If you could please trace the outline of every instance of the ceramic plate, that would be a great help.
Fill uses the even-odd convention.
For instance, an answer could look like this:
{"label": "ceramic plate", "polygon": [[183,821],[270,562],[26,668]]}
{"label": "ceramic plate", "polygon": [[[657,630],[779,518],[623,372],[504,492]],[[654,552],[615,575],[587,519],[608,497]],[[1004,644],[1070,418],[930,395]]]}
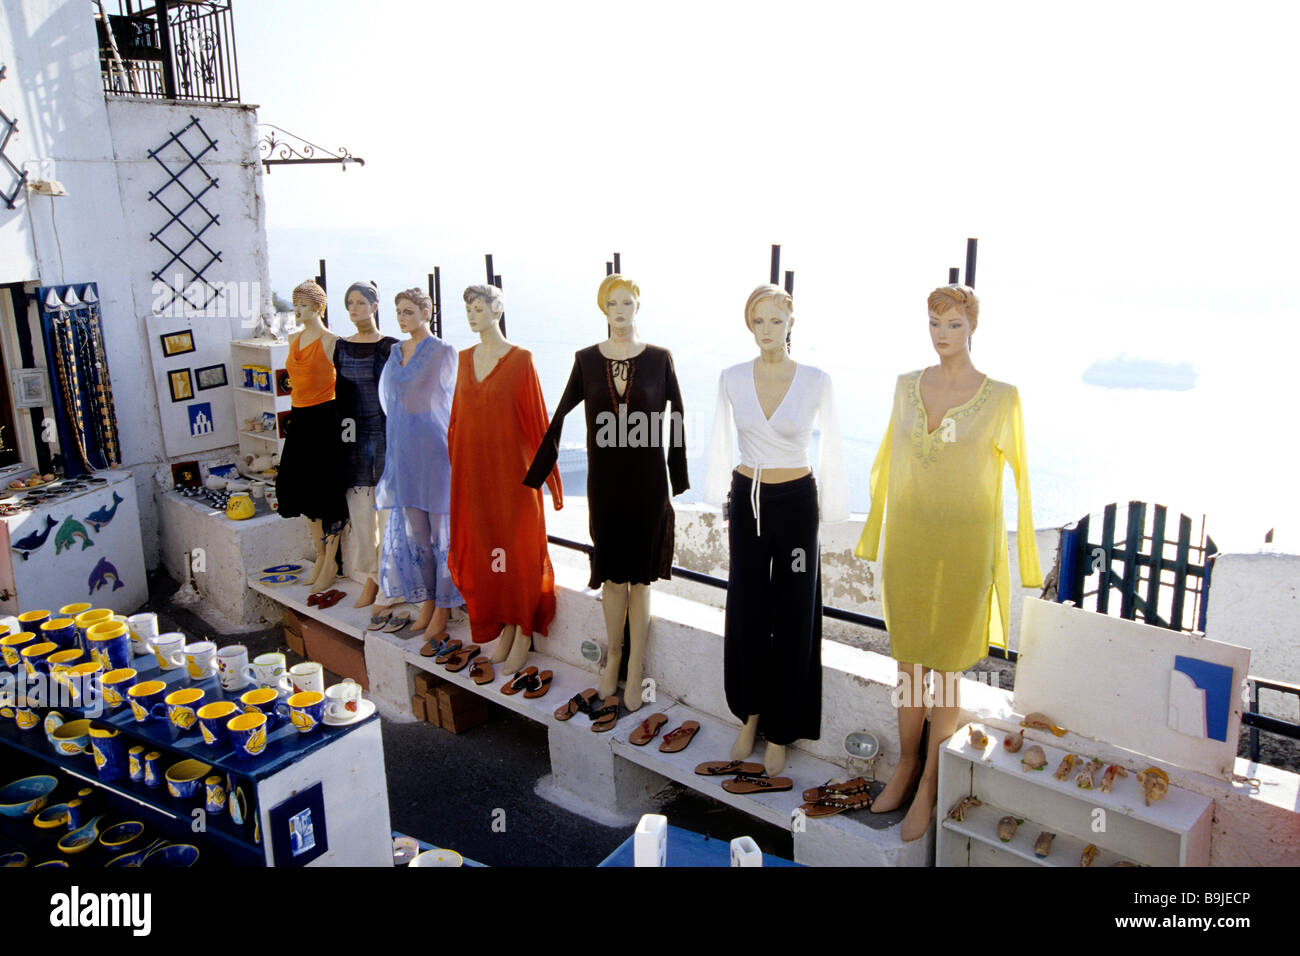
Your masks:
{"label": "ceramic plate", "polygon": [[296,584],[300,579],[299,574],[285,573],[275,573],[273,574],[266,574],[258,578],[260,583],[270,586],[280,586],[292,584]]}
{"label": "ceramic plate", "polygon": [[269,575],[296,574],[304,570],[304,565],[298,564],[284,564],[263,568],[262,574]]}
{"label": "ceramic plate", "polygon": [[326,714],[322,722],[328,726],[346,726],[361,721],[375,713],[376,706],[373,700],[362,698],[359,703],[358,713],[349,718],[336,718]]}

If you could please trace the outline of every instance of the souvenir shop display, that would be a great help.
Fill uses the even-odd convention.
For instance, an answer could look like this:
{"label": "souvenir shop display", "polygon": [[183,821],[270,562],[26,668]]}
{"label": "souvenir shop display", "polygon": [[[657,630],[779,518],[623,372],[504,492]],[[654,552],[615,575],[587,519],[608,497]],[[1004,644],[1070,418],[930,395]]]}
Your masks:
{"label": "souvenir shop display", "polygon": [[336,371],[332,360],[338,337],[325,328],[322,321],[326,305],[325,291],[310,279],[296,287],[292,295],[295,315],[306,328],[290,341],[287,366],[293,384],[292,405],[275,485],[280,515],[286,518],[302,515],[309,519],[310,532],[317,559],[305,584],[315,592],[330,587],[337,574],[336,556],[340,535],[348,516],[346,498],[348,459],[335,392]]}
{"label": "souvenir shop display", "polygon": [[[499,288],[479,284],[465,289],[464,298],[470,330],[480,336],[479,344],[460,352],[448,438],[451,468],[451,544],[448,562],[453,581],[467,604],[473,643],[499,642],[491,660],[514,674],[523,669],[534,632],[545,635],[555,613],[555,581],[547,544],[541,492],[521,484],[548,426],[548,415],[530,352],[505,340],[499,326],[504,307]],[[564,504],[558,466],[545,478],[556,511]]]}
{"label": "souvenir shop display", "polygon": [[[432,300],[417,287],[398,293],[394,304],[399,326],[408,337],[391,348],[378,382],[378,398],[386,419],[386,453],[383,472],[373,493],[373,507],[387,510],[379,567],[381,590],[390,598],[421,605],[415,626],[427,639],[422,654],[430,657],[437,641],[447,635],[445,630],[451,608],[460,606],[463,600],[448,569],[452,477],[448,451],[448,430],[457,383],[457,350],[431,334]],[[389,627],[392,618],[372,620],[372,625]]]}
{"label": "souvenir shop display", "polygon": [[636,324],[641,292],[634,280],[612,273],[600,284],[596,299],[608,326],[609,338],[577,352],[564,393],[523,483],[539,489],[556,465],[565,417],[581,402],[585,408],[589,529],[593,545],[589,588],[600,588],[609,651],[598,691],[602,699],[612,699],[617,690],[625,622],[630,636],[624,706],[631,712],[641,707],[643,662],[650,622],[650,586],[655,579],[670,578],[674,546],[674,513],[669,500],[669,478],[674,496],[689,489],[681,396],[670,352],[638,339]]}
{"label": "souvenir shop display", "polygon": [[[874,813],[897,809],[916,791],[900,833],[904,842],[921,838],[933,818],[937,796],[939,746],[956,730],[959,708],[956,675],[983,659],[991,642],[1005,647],[1009,617],[1009,565],[1003,512],[1002,475],[1009,465],[1015,478],[1019,499],[1017,544],[1022,585],[1028,588],[1042,584],[1031,514],[1025,436],[1018,390],[977,371],[971,359],[970,340],[978,326],[979,303],[972,289],[958,284],[935,289],[927,299],[930,338],[940,364],[898,377],[890,420],[871,471],[871,511],[854,553],[862,559],[881,559],[884,615],[901,684],[912,689],[898,709],[900,758],[893,775],[873,807]],[[927,708],[920,703],[920,687],[932,671],[934,691],[927,753],[919,752]]]}
{"label": "souvenir shop display", "polygon": [[[821,727],[821,598],[819,524],[848,518],[848,485],[830,376],[815,367],[791,359],[787,340],[794,324],[792,296],[777,285],[760,285],[749,295],[743,318],[758,347],[758,358],[728,368],[721,374],[704,501],[728,508],[730,557],[725,626],[724,679],[729,710],[744,724],[730,755],[740,761],[752,754],[758,732],[767,739],[764,767],[774,777],[785,765],[785,746],[798,739],[818,739]],[[820,459],[815,479],[808,460],[814,421],[820,424]],[[733,469],[733,424],[741,462]]]}
{"label": "souvenir shop display", "polygon": [[382,609],[401,602],[401,596],[391,597],[379,591],[380,545],[389,511],[375,508],[375,490],[385,469],[386,439],[386,420],[379,393],[379,381],[397,339],[378,332],[378,292],[374,282],[355,282],[347,288],[344,299],[348,314],[356,329],[355,334],[338,340],[333,357],[337,375],[335,386],[341,417],[346,426],[350,423],[352,441],[348,443],[349,485],[346,495],[350,530],[345,541],[344,566],[363,586],[354,607],[376,605]]}

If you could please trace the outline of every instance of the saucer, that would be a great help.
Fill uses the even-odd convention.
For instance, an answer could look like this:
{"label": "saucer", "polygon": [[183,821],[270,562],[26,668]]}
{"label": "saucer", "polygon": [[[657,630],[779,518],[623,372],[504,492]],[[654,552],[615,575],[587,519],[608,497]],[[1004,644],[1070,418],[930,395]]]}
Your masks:
{"label": "saucer", "polygon": [[333,727],[346,726],[358,722],[374,714],[376,710],[375,701],[363,697],[359,702],[358,712],[350,718],[336,718],[326,714],[323,719],[324,725]]}
{"label": "saucer", "polygon": [[304,570],[304,565],[300,564],[281,564],[262,569],[262,574],[267,575],[279,575],[298,574]]}
{"label": "saucer", "polygon": [[298,574],[288,573],[272,573],[263,575],[258,579],[260,583],[270,586],[281,586],[299,583],[300,577]]}

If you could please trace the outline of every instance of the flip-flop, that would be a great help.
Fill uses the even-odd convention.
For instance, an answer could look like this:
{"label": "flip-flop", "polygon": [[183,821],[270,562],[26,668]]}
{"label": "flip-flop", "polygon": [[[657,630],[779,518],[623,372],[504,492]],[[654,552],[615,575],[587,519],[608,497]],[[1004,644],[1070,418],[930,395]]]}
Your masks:
{"label": "flip-flop", "polygon": [[592,711],[592,703],[598,696],[597,688],[588,688],[575,695],[552,714],[557,721],[567,721],[580,712],[590,715]]}
{"label": "flip-flop", "polygon": [[538,673],[536,666],[529,666],[515,673],[513,678],[502,686],[501,692],[509,696],[513,696],[528,687],[528,679]]}
{"label": "flip-flop", "polygon": [[664,713],[654,713],[647,718],[629,735],[628,742],[637,746],[644,746],[657,737],[663,725],[667,723],[668,719]]}
{"label": "flip-flop", "polygon": [[591,715],[593,722],[591,729],[594,733],[606,732],[612,729],[617,722],[619,713],[619,697],[612,696],[605,699],[601,708],[594,710]]}
{"label": "flip-flop", "polygon": [[549,690],[553,677],[553,672],[549,670],[545,670],[530,679],[528,689],[524,692],[523,696],[528,699],[536,699],[546,695]]}
{"label": "flip-flop", "polygon": [[477,685],[482,685],[492,682],[495,678],[494,668],[491,662],[484,658],[480,657],[475,659],[470,668],[469,675]]}
{"label": "flip-flop", "polygon": [[863,792],[851,794],[837,794],[829,793],[815,800],[802,804],[799,809],[808,817],[813,818],[833,815],[843,812],[870,808],[873,800],[869,793]]}
{"label": "flip-flop", "polygon": [[714,776],[738,774],[761,775],[766,771],[761,763],[732,760],[730,761],[709,761],[697,765],[694,772],[699,775],[708,776]]}
{"label": "flip-flop", "polygon": [[450,640],[444,640],[434,646],[432,641],[427,642],[434,647],[435,663],[440,664],[445,664],[455,652],[461,649],[463,645],[459,639],[454,639]]}
{"label": "flip-flop", "polygon": [[478,646],[470,646],[453,652],[446,662],[446,671],[454,673],[461,671],[476,657],[480,654],[481,650]]}
{"label": "flip-flop", "polygon": [[849,780],[838,782],[831,782],[803,791],[803,800],[814,803],[827,796],[848,796],[868,792],[869,784],[864,778],[858,777]]}
{"label": "flip-flop", "polygon": [[321,598],[328,592],[324,591],[313,593],[308,596],[306,603],[309,607],[317,606]]}
{"label": "flip-flop", "polygon": [[366,628],[367,631],[381,631],[389,622],[393,616],[391,611],[373,613]]}
{"label": "flip-flop", "polygon": [[766,792],[782,792],[791,790],[793,786],[792,778],[782,777],[775,777],[739,776],[723,783],[723,789],[732,794],[742,795]]}
{"label": "flip-flop", "polygon": [[687,720],[677,728],[665,734],[664,738],[659,747],[660,752],[669,753],[676,753],[682,751],[689,745],[700,728],[699,722],[692,720]]}
{"label": "flip-flop", "polygon": [[412,622],[412,618],[408,614],[392,614],[380,629],[386,633],[397,633],[403,630]]}

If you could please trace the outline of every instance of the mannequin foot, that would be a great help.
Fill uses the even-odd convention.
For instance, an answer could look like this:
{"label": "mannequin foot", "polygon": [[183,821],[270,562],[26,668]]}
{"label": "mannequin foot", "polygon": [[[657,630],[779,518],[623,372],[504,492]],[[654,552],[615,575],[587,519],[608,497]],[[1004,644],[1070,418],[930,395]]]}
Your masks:
{"label": "mannequin foot", "polygon": [[367,578],[361,593],[353,607],[362,607],[369,606],[375,602],[378,592],[378,583],[372,578]]}
{"label": "mannequin foot", "polygon": [[903,842],[911,842],[921,838],[926,832],[934,818],[937,796],[937,779],[932,780],[923,777],[919,784],[911,806],[901,823],[900,837]]}
{"label": "mannequin foot", "polygon": [[412,626],[414,631],[425,631],[429,626],[434,615],[434,607],[432,601],[421,602],[419,615]]}
{"label": "mannequin foot", "polygon": [[[618,690],[618,686],[617,669],[607,666],[597,686],[598,695],[601,700],[616,694]],[[626,702],[630,705],[631,701]]]}
{"label": "mannequin foot", "polygon": [[633,668],[630,663],[625,688],[623,703],[626,710],[634,712],[640,709],[644,702],[643,696],[642,677],[639,667]]}
{"label": "mannequin foot", "polygon": [[730,754],[730,760],[744,760],[753,753],[757,727],[757,714],[750,717],[742,728],[734,744]]}
{"label": "mannequin foot", "polygon": [[769,742],[765,750],[764,763],[765,771],[769,777],[779,776],[786,764],[786,749],[784,745],[780,745]]}
{"label": "mannequin foot", "polygon": [[507,674],[512,675],[523,669],[526,663],[530,647],[530,637],[521,633],[515,637],[509,656],[504,660],[504,669]]}
{"label": "mannequin foot", "polygon": [[318,576],[313,579],[311,586],[316,592],[330,588],[334,583],[337,577],[337,573],[332,555],[329,560],[324,563]]}
{"label": "mannequin foot", "polygon": [[916,784],[921,772],[921,764],[918,756],[902,757],[886,786],[872,804],[871,813],[884,813],[898,809],[908,798]]}
{"label": "mannequin foot", "polygon": [[505,628],[495,641],[495,645],[492,653],[489,660],[494,664],[498,664],[504,662],[509,655],[513,645],[513,640],[514,628]]}
{"label": "mannequin foot", "polygon": [[428,629],[430,636],[446,631],[450,616],[450,609],[440,607],[436,607],[433,612],[432,617],[428,624]]}

